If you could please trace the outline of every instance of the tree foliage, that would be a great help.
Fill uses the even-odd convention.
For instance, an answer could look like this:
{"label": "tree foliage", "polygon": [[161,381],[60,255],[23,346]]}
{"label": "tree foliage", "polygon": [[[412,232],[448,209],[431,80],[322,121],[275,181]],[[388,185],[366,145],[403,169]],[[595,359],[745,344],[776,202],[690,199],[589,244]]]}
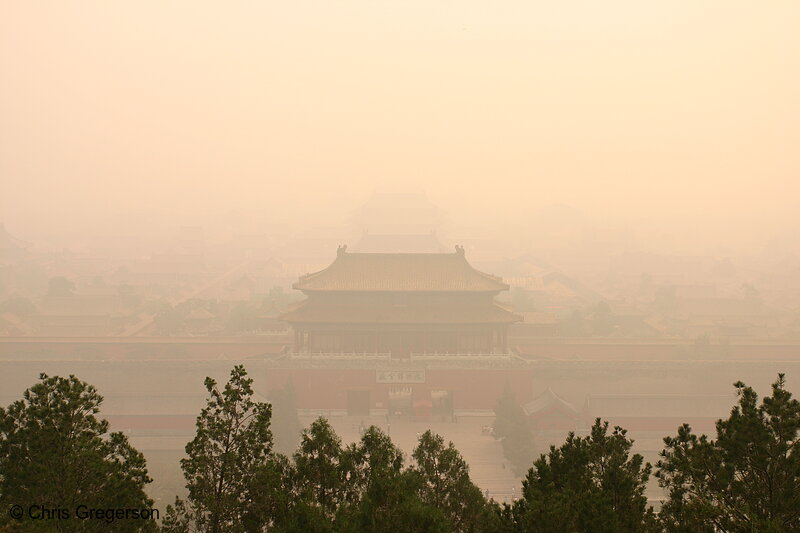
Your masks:
{"label": "tree foliage", "polygon": [[[0,410],[0,509],[0,525],[7,523],[9,507],[13,504],[26,506],[36,504],[49,509],[65,509],[71,513],[80,505],[96,508],[152,508],[152,503],[143,490],[149,482],[144,456],[129,444],[126,436],[119,432],[109,433],[108,421],[96,418],[103,399],[94,387],[71,375],[66,378],[41,374],[39,382],[24,392],[23,398]],[[107,531],[106,522],[94,520],[69,520],[63,521],[23,520],[24,531],[50,531],[57,530],[82,531]],[[115,521],[115,531],[151,531],[156,526],[151,520]]]}
{"label": "tree foliage", "polygon": [[340,439],[326,419],[320,417],[309,426],[302,434],[300,446],[294,456],[297,480],[301,497],[306,500],[314,503],[323,516],[331,520],[335,517],[340,504],[345,500],[345,477],[341,464],[343,452]]}
{"label": "tree foliage", "polygon": [[48,283],[48,290],[47,295],[51,297],[61,297],[72,296],[74,293],[76,288],[74,282],[63,276],[58,276],[50,279]]}
{"label": "tree foliage", "polygon": [[35,315],[37,312],[36,306],[32,303],[30,299],[23,297],[14,297],[4,300],[0,305],[0,314],[8,312],[21,317]]}
{"label": "tree foliage", "polygon": [[179,532],[184,524],[192,524],[197,531],[215,533],[244,531],[244,523],[253,512],[253,490],[256,471],[269,461],[272,443],[270,427],[271,407],[267,404],[252,401],[252,379],[248,378],[244,367],[236,366],[231,372],[229,381],[221,391],[214,380],[206,377],[205,384],[208,395],[207,404],[196,421],[196,437],[186,445],[187,458],[180,460],[187,483],[188,505],[179,501],[168,509],[167,527]]}
{"label": "tree foliage", "polygon": [[229,311],[225,327],[227,332],[234,334],[246,331],[252,331],[258,329],[259,323],[259,317],[260,311],[252,302],[238,302]]}
{"label": "tree foliage", "polygon": [[738,402],[727,419],[719,420],[716,425],[717,440],[694,434],[687,423],[680,427],[676,436],[665,438],[665,448],[657,465],[659,483],[670,492],[661,512],[661,517],[668,532],[700,532],[711,531],[736,532],[779,532],[800,531],[800,403],[786,390],[784,375],[780,374],[772,389],[772,395],[763,399],[760,404],[754,390],[741,382],[736,383]]}
{"label": "tree foliage", "polygon": [[626,431],[616,426],[609,435],[607,422],[602,423],[597,419],[587,437],[578,437],[571,432],[562,447],[551,446],[549,453],[536,460],[523,482],[522,497],[505,516],[513,521],[512,531],[552,533],[565,532],[646,532],[654,522],[652,510],[647,508],[647,501],[644,493],[651,469],[639,454],[630,455],[630,451],[633,441],[626,436]]}
{"label": "tree foliage", "polygon": [[339,518],[338,531],[355,533],[365,531],[378,533],[399,531],[420,532],[449,532],[449,522],[442,511],[424,502],[421,496],[423,485],[420,478],[402,467],[404,460],[402,452],[394,445],[388,435],[372,425],[364,432],[360,441],[347,447],[344,453],[342,462],[347,482],[346,499],[348,506]]}
{"label": "tree foliage", "polygon": [[[365,429],[358,441],[345,446],[328,421],[321,417],[304,430],[292,456],[272,451],[271,406],[253,400],[252,381],[242,366],[235,366],[223,389],[210,377],[204,382],[209,399],[197,419],[195,438],[186,445],[187,457],[181,462],[190,495],[167,508],[161,530],[166,533],[210,532],[353,533],[471,533],[564,532],[633,533],[662,531],[668,533],[756,532],[777,533],[800,531],[800,404],[787,390],[783,374],[772,386],[772,394],[760,401],[753,389],[737,381],[738,400],[729,417],[716,423],[716,439],[695,435],[687,424],[679,427],[677,436],[666,438],[656,477],[669,494],[658,517],[647,504],[645,492],[651,469],[640,455],[631,453],[633,442],[624,430],[597,419],[586,437],[570,433],[564,443],[533,461],[523,482],[522,497],[508,506],[486,500],[470,477],[468,465],[453,444],[428,430],[419,439],[408,463],[390,437],[374,426]],[[78,503],[104,509],[153,507],[144,491],[148,478],[144,457],[130,445],[122,433],[109,433],[108,422],[97,418],[102,400],[95,388],[77,379],[40,375],[40,382],[24,392],[23,398],[0,410],[0,504],[4,510],[15,504],[32,502],[52,509],[75,509]],[[5,512],[0,515],[0,531],[155,531],[155,522],[119,520],[111,527],[104,521],[26,521],[12,524]],[[498,403],[496,429],[503,436],[513,435],[517,405],[509,388]]]}
{"label": "tree foliage", "polygon": [[258,516],[251,531],[360,533],[366,531],[375,532],[444,533],[453,531],[450,521],[441,510],[423,501],[423,487],[422,478],[403,466],[403,455],[388,436],[375,427],[367,428],[360,441],[342,448],[341,441],[327,420],[320,417],[305,430],[300,444],[292,459],[276,453],[257,473],[254,503]]}
{"label": "tree foliage", "polygon": [[468,465],[451,441],[446,446],[442,437],[428,430],[420,438],[417,446],[412,455],[415,463],[411,470],[421,481],[420,493],[422,501],[442,511],[449,520],[455,532],[468,532],[491,531],[494,516],[490,511],[480,490],[470,479]]}

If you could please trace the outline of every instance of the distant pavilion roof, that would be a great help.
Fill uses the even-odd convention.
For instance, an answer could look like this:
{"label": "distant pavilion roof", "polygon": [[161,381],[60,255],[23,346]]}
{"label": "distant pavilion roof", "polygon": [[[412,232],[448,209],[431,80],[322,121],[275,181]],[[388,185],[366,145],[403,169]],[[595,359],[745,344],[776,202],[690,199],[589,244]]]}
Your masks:
{"label": "distant pavilion roof", "polygon": [[392,234],[386,235],[365,233],[355,246],[355,251],[362,253],[444,253],[446,249],[439,240],[435,233],[415,234]]}
{"label": "distant pavilion roof", "polygon": [[186,317],[187,320],[207,320],[216,318],[216,316],[206,309],[201,307],[199,307],[192,310]]}
{"label": "distant pavilion roof", "polygon": [[17,238],[11,235],[6,229],[3,223],[0,223],[0,250],[25,249],[30,247],[30,243]]}
{"label": "distant pavilion roof", "polygon": [[336,260],[329,266],[321,271],[303,276],[292,287],[304,291],[380,291],[397,292],[402,291],[435,292],[497,292],[506,290],[510,287],[499,278],[476,270],[466,260],[463,247],[456,246],[456,253],[348,253],[345,245],[338,249]]}
{"label": "distant pavilion roof", "polygon": [[534,416],[543,412],[560,411],[576,416],[578,415],[577,409],[570,403],[564,400],[548,387],[543,393],[529,402],[522,406],[524,412],[526,416]]}

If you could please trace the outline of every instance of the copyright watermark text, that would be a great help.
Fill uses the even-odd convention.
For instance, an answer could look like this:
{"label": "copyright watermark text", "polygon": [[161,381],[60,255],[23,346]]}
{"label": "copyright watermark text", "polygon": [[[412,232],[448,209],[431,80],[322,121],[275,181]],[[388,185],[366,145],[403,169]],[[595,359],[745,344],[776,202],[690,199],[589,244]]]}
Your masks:
{"label": "copyright watermark text", "polygon": [[45,521],[56,520],[95,520],[109,523],[125,520],[156,520],[160,518],[159,510],[146,508],[98,508],[82,504],[72,508],[56,507],[37,504],[26,506],[14,504],[9,507],[8,514],[13,520],[41,520]]}

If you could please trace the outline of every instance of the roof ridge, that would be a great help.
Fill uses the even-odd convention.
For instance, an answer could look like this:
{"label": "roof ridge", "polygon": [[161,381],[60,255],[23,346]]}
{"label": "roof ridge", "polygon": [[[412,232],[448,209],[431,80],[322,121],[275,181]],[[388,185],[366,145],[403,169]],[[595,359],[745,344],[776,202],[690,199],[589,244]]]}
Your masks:
{"label": "roof ridge", "polygon": [[389,292],[412,291],[498,292],[510,288],[501,277],[482,272],[474,267],[466,260],[463,246],[457,246],[455,253],[418,252],[410,253],[396,252],[392,253],[348,252],[346,246],[342,245],[337,250],[337,255],[333,262],[322,270],[300,276],[292,287],[299,290],[364,291],[385,291]]}

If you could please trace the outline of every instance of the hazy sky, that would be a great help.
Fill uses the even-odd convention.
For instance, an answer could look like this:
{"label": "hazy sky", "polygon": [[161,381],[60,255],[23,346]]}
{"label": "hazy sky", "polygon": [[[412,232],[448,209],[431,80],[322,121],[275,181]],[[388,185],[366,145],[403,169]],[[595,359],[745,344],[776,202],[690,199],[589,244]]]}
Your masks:
{"label": "hazy sky", "polygon": [[252,1],[0,1],[0,218],[17,235],[80,230],[93,223],[100,233],[137,223],[150,228],[163,224],[197,223],[213,214],[237,212],[249,216],[256,226],[263,221],[338,223],[376,188],[421,187],[457,224],[524,230],[530,211],[551,204],[567,204],[610,226],[635,226],[705,242],[753,245],[763,233],[800,231],[800,1],[503,1]]}

